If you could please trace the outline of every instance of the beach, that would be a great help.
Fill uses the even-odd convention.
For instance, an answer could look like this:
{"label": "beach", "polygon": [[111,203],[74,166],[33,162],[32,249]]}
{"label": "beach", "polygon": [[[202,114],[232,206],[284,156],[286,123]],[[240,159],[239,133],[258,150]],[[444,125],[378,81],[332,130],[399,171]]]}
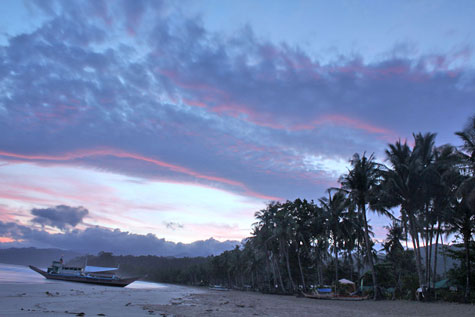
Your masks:
{"label": "beach", "polygon": [[124,288],[119,288],[60,281],[50,281],[22,266],[0,265],[0,316],[174,316],[374,316],[475,316],[475,306],[451,303],[424,303],[408,301],[375,301],[369,300],[356,302],[342,301],[318,300],[292,296],[269,295],[252,292],[230,291],[218,291],[209,289],[138,281]]}
{"label": "beach", "polygon": [[0,284],[0,316],[165,316],[458,316],[475,316],[475,306],[449,303],[423,303],[404,301],[371,301],[355,302],[315,300],[290,296],[267,295],[253,292],[227,291],[215,291],[206,289],[167,285],[162,288],[118,288],[97,286],[66,282],[56,282],[39,284]]}
{"label": "beach", "polygon": [[251,292],[229,291],[210,291],[199,294],[191,294],[185,298],[170,305],[148,305],[144,308],[159,312],[167,316],[283,316],[333,316],[446,316],[475,316],[475,306],[449,303],[423,303],[407,301],[376,301],[369,300],[356,302],[348,301],[318,300],[292,296],[269,295]]}
{"label": "beach", "polygon": [[165,305],[177,298],[182,298],[194,294],[200,294],[199,290],[174,285],[158,287],[119,288],[59,281],[29,284],[25,283],[0,284],[0,316],[63,316],[67,315],[88,316],[142,316],[152,314],[145,307],[149,305]]}

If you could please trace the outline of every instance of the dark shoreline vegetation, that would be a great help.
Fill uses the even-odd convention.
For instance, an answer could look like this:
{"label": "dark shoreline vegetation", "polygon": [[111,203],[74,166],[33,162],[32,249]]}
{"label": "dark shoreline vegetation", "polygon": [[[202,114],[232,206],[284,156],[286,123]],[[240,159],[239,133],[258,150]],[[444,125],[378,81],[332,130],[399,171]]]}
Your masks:
{"label": "dark shoreline vegetation", "polygon": [[[145,275],[152,281],[193,285],[211,285],[218,284],[233,288],[254,290],[268,293],[291,294],[310,291],[317,285],[335,285],[335,281],[344,278],[354,281],[360,290],[376,299],[415,299],[416,289],[421,288],[424,300],[442,299],[450,301],[475,302],[475,275],[472,269],[475,259],[475,243],[472,238],[475,231],[475,115],[461,132],[456,132],[464,144],[458,148],[449,144],[435,146],[436,134],[413,134],[413,145],[401,140],[387,146],[385,165],[376,162],[374,155],[355,154],[350,161],[351,169],[339,178],[340,188],[330,188],[324,197],[315,202],[302,199],[284,202],[272,202],[255,214],[256,222],[253,226],[252,236],[244,240],[243,245],[217,256],[190,258],[170,258],[151,256],[114,256],[109,252],[87,258],[91,265],[119,265],[124,273]],[[379,255],[371,238],[373,234],[367,217],[371,211],[387,216],[392,220],[384,245],[384,256]],[[446,273],[436,270],[441,254],[456,260],[457,265]],[[456,240],[449,249],[446,241],[449,234]],[[80,264],[85,258],[75,258]],[[345,292],[341,286],[338,292]],[[411,250],[408,243],[414,246]]]}

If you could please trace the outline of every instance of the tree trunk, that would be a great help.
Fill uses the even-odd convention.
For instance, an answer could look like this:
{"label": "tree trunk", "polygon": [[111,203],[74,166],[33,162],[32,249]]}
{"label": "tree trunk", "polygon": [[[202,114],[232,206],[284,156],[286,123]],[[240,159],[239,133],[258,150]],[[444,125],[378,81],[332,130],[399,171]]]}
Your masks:
{"label": "tree trunk", "polygon": [[[272,265],[272,268],[269,259],[269,255],[267,251],[266,252],[266,260],[267,268],[266,272],[265,272],[268,279],[269,287],[269,289],[273,289],[273,288],[275,284],[276,277],[274,269]],[[273,271],[274,275],[273,274],[274,283],[272,286],[271,281],[270,274],[271,276],[271,270]]]}
{"label": "tree trunk", "polygon": [[301,263],[300,252],[300,247],[297,251],[297,255],[298,259],[299,268],[301,276],[302,283],[304,291],[305,289],[306,291],[306,287],[304,275]]}
{"label": "tree trunk", "polygon": [[352,251],[348,252],[350,267],[350,280],[353,281],[353,272],[354,274],[353,270],[354,268],[353,265],[354,267],[353,258],[351,252]]}
{"label": "tree trunk", "polygon": [[428,277],[428,282],[429,288],[433,288],[431,287],[431,283],[435,277],[433,277],[432,263],[433,240],[434,224],[431,224],[431,228],[429,234],[429,243],[430,247],[429,252],[429,257],[428,268],[427,268],[429,272]]}
{"label": "tree trunk", "polygon": [[360,206],[360,210],[362,211],[364,223],[365,231],[365,240],[367,252],[367,255],[370,266],[372,272],[372,276],[374,293],[374,300],[376,300],[380,299],[379,288],[377,282],[376,273],[374,268],[374,264],[371,252],[371,250],[368,225],[366,214],[365,204],[364,204]]}
{"label": "tree trunk", "polygon": [[443,254],[444,268],[444,279],[447,278],[447,264],[446,251],[446,246],[444,245],[443,236],[443,235],[440,236],[441,240],[441,246],[443,250]]}
{"label": "tree trunk", "polygon": [[418,274],[419,282],[419,286],[422,288],[424,285],[424,276],[423,276],[421,260],[419,245],[418,240],[418,234],[415,228],[415,223],[414,225],[415,220],[413,215],[410,215],[409,218],[409,222],[411,232],[411,236],[413,241],[414,252],[416,260],[416,269]]}
{"label": "tree trunk", "polygon": [[280,283],[281,288],[284,293],[286,292],[286,289],[285,289],[281,274],[280,269],[278,264],[278,262],[276,266],[275,263],[275,259],[273,256],[272,261],[273,259],[273,264],[277,269],[277,276]]}
{"label": "tree trunk", "polygon": [[336,244],[336,240],[334,237],[334,245],[335,263],[335,293],[338,294],[338,289],[337,291],[338,283],[338,254]]}
{"label": "tree trunk", "polygon": [[251,270],[251,274],[250,283],[251,287],[254,288],[254,274],[253,270]]}
{"label": "tree trunk", "polygon": [[463,235],[465,251],[466,272],[466,283],[465,294],[464,299],[467,304],[470,300],[471,272],[470,253],[469,244],[471,236],[471,231],[469,227],[469,230],[465,230],[468,232],[464,232]]}
{"label": "tree trunk", "polygon": [[358,281],[361,277],[361,266],[362,268],[361,259],[361,247],[359,242],[357,242],[357,265],[358,277]]}
{"label": "tree trunk", "polygon": [[[425,232],[425,239],[426,251],[425,249],[426,256],[425,260],[426,264],[425,266],[426,270],[425,269],[426,273],[425,280],[428,282],[426,283],[430,283],[429,277],[430,273],[429,268],[430,261],[429,263],[430,258],[429,251],[429,224],[426,224],[426,230],[421,232],[421,236],[422,238]],[[430,289],[430,284],[428,286]]]}
{"label": "tree trunk", "polygon": [[435,248],[434,255],[434,264],[433,275],[433,279],[434,283],[436,282],[437,278],[437,271],[438,253],[438,245],[440,233],[440,229],[441,223],[439,220],[436,234]]}
{"label": "tree trunk", "polygon": [[289,258],[289,249],[288,247],[283,249],[285,250],[284,255],[285,257],[288,274],[289,279],[292,291],[293,291],[295,290],[295,286],[293,280],[290,267]]}

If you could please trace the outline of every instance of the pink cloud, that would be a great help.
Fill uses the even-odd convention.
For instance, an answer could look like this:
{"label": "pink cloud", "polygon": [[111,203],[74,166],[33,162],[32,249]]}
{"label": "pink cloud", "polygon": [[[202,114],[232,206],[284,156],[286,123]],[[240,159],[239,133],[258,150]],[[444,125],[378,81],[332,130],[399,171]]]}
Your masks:
{"label": "pink cloud", "polygon": [[183,98],[183,102],[188,105],[193,106],[204,108],[208,107],[207,106],[206,103],[196,100],[186,99],[188,98]]}
{"label": "pink cloud", "polygon": [[[319,125],[335,124],[345,126],[374,134],[384,135],[386,141],[391,141],[395,139],[396,134],[388,129],[367,123],[357,119],[338,114],[331,114],[325,115],[309,123],[286,124],[276,121],[273,115],[257,111],[250,105],[243,103],[236,102],[229,94],[222,90],[204,83],[203,82],[195,83],[189,80],[184,81],[177,71],[161,70],[158,71],[171,79],[178,86],[194,93],[200,92],[194,99],[184,98],[182,99],[185,104],[204,108],[221,115],[225,115],[252,123],[258,126],[279,130],[297,131],[302,130],[312,130]],[[326,72],[358,72],[370,75],[375,74],[386,75],[408,73],[412,71],[406,66],[394,66],[379,68],[373,68],[362,65],[349,65],[345,66],[320,68]],[[304,60],[305,68],[313,68],[310,60]],[[419,79],[423,78],[416,74],[412,74]],[[277,54],[277,50],[274,50],[272,54]],[[291,121],[296,121],[301,119],[296,118]],[[314,67],[320,67],[317,63]]]}
{"label": "pink cloud", "polygon": [[212,223],[205,223],[201,224],[185,224],[184,227],[189,232],[208,237],[212,237],[218,240],[240,240],[250,235],[250,228],[242,229],[237,225],[220,224]]}
{"label": "pink cloud", "polygon": [[0,198],[2,199],[14,201],[19,201],[31,203],[36,204],[52,205],[57,203],[59,199],[52,199],[36,197],[33,197],[27,194],[13,193],[1,193],[0,191]]}
{"label": "pink cloud", "polygon": [[74,152],[66,153],[59,155],[27,155],[2,151],[0,151],[0,156],[33,161],[70,161],[72,160],[95,156],[112,156],[120,158],[124,158],[133,159],[153,164],[157,166],[165,168],[171,171],[191,176],[196,178],[228,185],[241,188],[247,195],[266,200],[278,200],[279,198],[258,193],[251,190],[245,185],[243,183],[221,177],[203,174],[184,167],[165,162],[138,154],[126,152],[121,150],[108,148],[101,148],[99,149],[80,150]]}
{"label": "pink cloud", "polygon": [[382,127],[375,126],[357,119],[337,114],[332,114],[330,115],[325,115],[319,118],[314,120],[308,125],[295,125],[293,128],[297,130],[302,129],[313,129],[315,126],[327,124],[334,124],[341,125],[358,129],[371,133],[377,134],[394,135],[394,132]]}
{"label": "pink cloud", "polygon": [[11,211],[7,208],[4,208],[4,207],[0,205],[0,221],[6,222],[10,222],[15,220],[14,214],[15,213]]}

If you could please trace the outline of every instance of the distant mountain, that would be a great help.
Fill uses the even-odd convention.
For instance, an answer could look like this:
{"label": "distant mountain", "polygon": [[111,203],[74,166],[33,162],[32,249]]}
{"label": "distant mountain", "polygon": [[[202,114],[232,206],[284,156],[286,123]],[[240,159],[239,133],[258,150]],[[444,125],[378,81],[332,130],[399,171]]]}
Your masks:
{"label": "distant mountain", "polygon": [[196,241],[188,244],[178,243],[175,248],[174,252],[170,252],[167,254],[160,254],[158,253],[154,255],[159,255],[179,257],[205,257],[211,255],[218,255],[226,251],[234,249],[237,245],[241,245],[241,242],[238,241],[228,240],[221,242],[213,238],[208,238],[210,239]]}
{"label": "distant mountain", "polygon": [[[447,271],[454,267],[458,262],[458,261],[448,256],[444,256],[445,249],[444,248],[448,249],[452,250],[456,250],[457,248],[452,245],[444,245],[443,249],[439,244],[438,248],[437,265],[437,275],[442,274]],[[426,249],[425,247],[421,247],[421,258],[423,262],[424,263],[426,256]],[[435,245],[433,245],[432,250],[432,263],[434,262],[435,252]]]}
{"label": "distant mountain", "polygon": [[32,247],[53,248],[65,250],[71,250],[83,254],[96,254],[102,251],[107,252],[111,252],[115,255],[132,255],[136,256],[145,255],[180,257],[189,257],[217,255],[227,250],[233,249],[237,245],[241,245],[240,241],[227,240],[222,242],[212,238],[205,240],[201,240],[190,243],[178,243],[167,240],[163,238],[158,238],[156,234],[138,234],[120,230],[100,227],[99,226],[89,227],[84,230],[76,230],[66,231],[59,233],[49,233],[41,229],[35,228],[15,223],[4,223],[0,220],[0,235],[2,234],[13,238],[18,241],[10,243],[0,243],[0,248],[19,247]]}
{"label": "distant mountain", "polygon": [[[105,248],[102,250],[97,247],[86,250],[82,249],[69,250],[65,250],[54,248],[44,249],[40,249],[32,247],[22,248],[0,248],[0,263],[23,265],[33,265],[43,267],[49,266],[53,260],[58,260],[62,255],[65,262],[82,255],[91,254],[96,254],[102,251],[111,252],[115,255],[132,255],[136,256],[147,255],[182,258],[187,257],[205,257],[211,255],[218,255],[227,250],[234,249],[236,245],[241,245],[240,241],[227,241],[221,242],[212,238],[198,241],[189,244],[181,243],[176,243],[160,240],[150,246],[142,248],[133,248],[134,245],[126,249],[130,251],[125,251],[116,244],[111,244],[109,248]],[[155,242],[156,238],[152,239]]]}
{"label": "distant mountain", "polygon": [[[437,275],[440,276],[447,272],[455,266],[458,262],[457,260],[450,257],[444,254],[445,250],[456,250],[456,247],[452,245],[444,245],[443,248],[440,244],[438,247],[437,262]],[[421,260],[423,265],[425,265],[426,257],[426,247],[423,246],[420,248],[421,252]],[[380,251],[378,254],[379,261],[384,261],[386,256],[384,251]],[[435,254],[435,244],[432,247],[432,253],[431,260],[434,264]],[[413,254],[413,248],[408,250]]]}
{"label": "distant mountain", "polygon": [[63,256],[64,261],[68,261],[74,258],[82,255],[82,253],[72,251],[57,249],[39,249],[30,247],[28,248],[16,248],[0,249],[0,263],[12,264],[21,265],[33,265],[41,267],[46,267],[50,265],[53,260],[59,260]]}

